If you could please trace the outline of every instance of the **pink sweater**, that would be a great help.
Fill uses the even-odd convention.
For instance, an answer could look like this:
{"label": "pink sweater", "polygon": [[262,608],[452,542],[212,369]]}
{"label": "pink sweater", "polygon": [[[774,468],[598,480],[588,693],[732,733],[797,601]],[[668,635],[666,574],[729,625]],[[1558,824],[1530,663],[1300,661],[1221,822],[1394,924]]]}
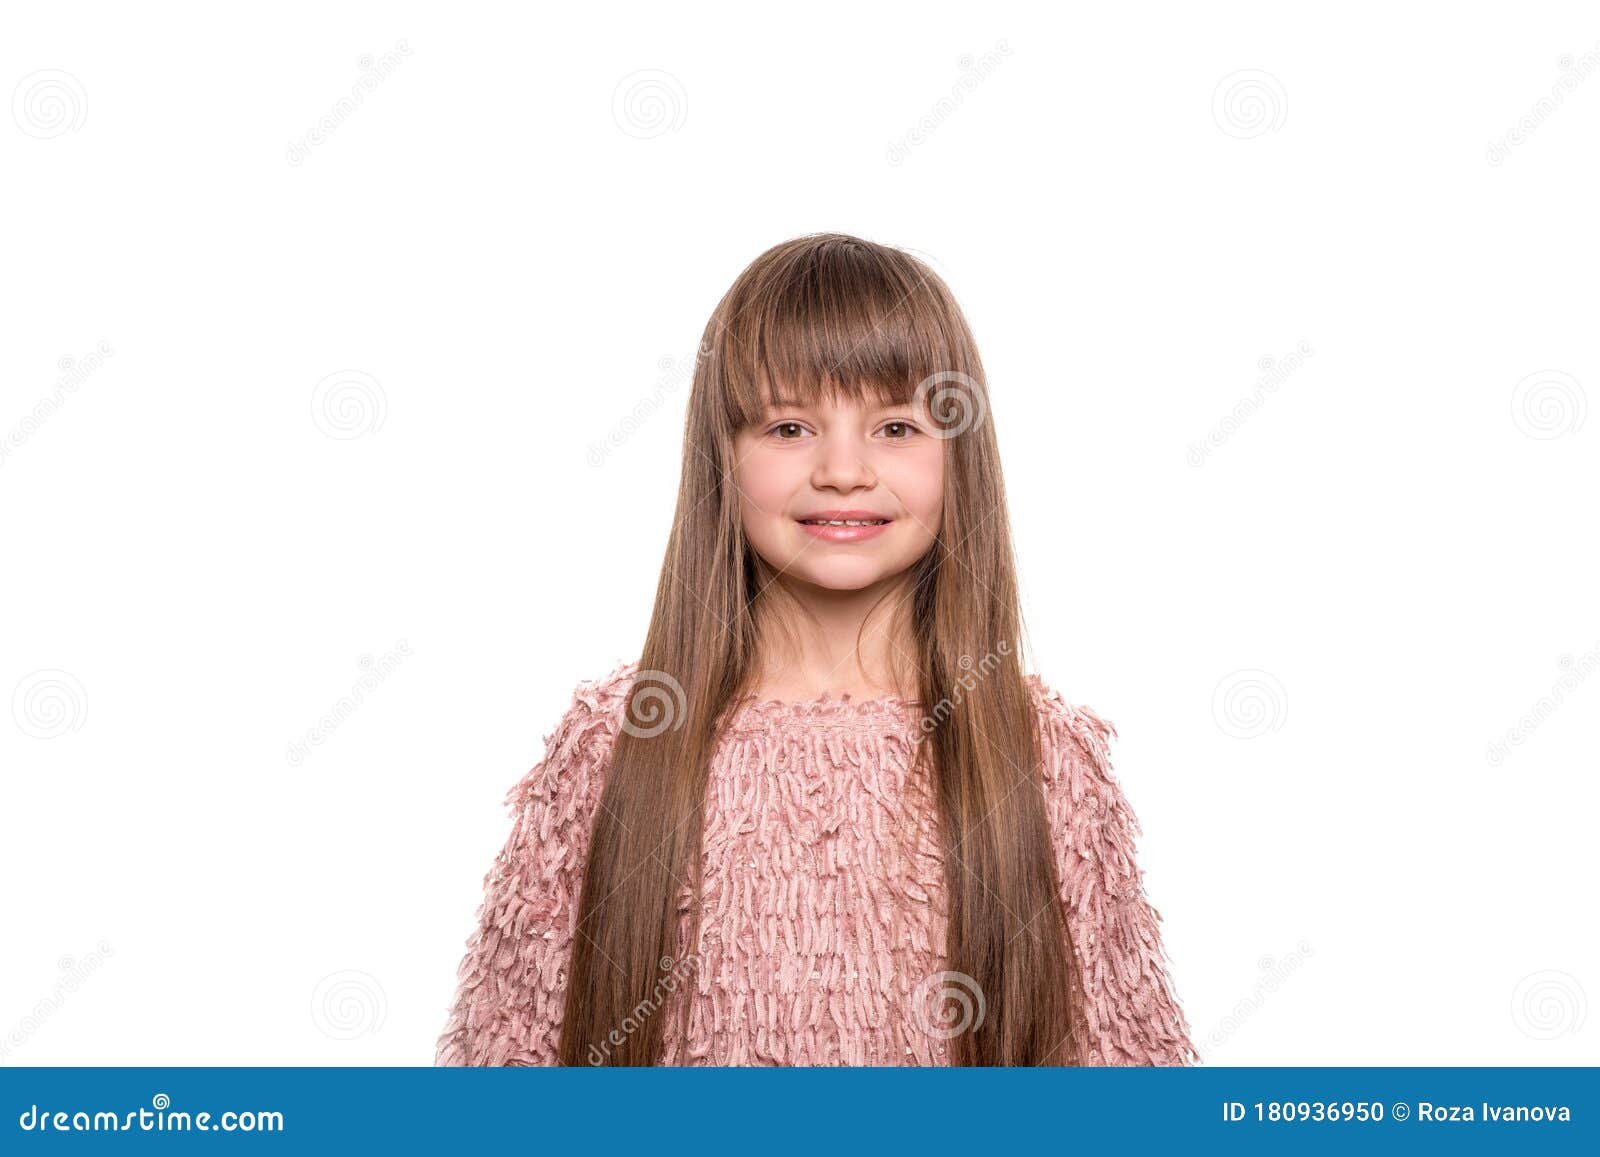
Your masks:
{"label": "pink sweater", "polygon": [[[939,1065],[947,1063],[944,1030],[930,1032],[942,990],[976,1010],[977,996],[958,973],[943,974],[946,907],[935,817],[927,784],[908,773],[920,709],[894,697],[855,702],[827,696],[800,705],[748,696],[739,703],[713,760],[705,821],[701,955],[657,1015],[667,1016],[662,1065]],[[583,869],[593,815],[637,663],[627,663],[600,679],[580,683],[542,758],[507,795],[514,828],[488,875],[445,1030],[437,1041],[436,1065],[554,1065]],[[1138,823],[1111,770],[1106,747],[1115,730],[1086,708],[1072,706],[1030,674],[1045,758],[1044,795],[1082,987],[1070,994],[1081,1027],[1079,1055],[1051,1062],[1066,1065],[1186,1065],[1198,1060],[1165,963],[1157,911],[1146,899],[1134,854]],[[678,999],[692,999],[688,1039],[677,1039]],[[690,896],[683,894],[679,960],[686,960]]]}

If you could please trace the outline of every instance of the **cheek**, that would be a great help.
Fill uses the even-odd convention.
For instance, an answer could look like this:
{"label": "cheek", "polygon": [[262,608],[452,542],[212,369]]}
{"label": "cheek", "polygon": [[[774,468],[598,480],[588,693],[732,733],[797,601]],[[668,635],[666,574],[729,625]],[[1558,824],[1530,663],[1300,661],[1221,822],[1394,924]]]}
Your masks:
{"label": "cheek", "polygon": [[761,523],[783,513],[797,483],[791,476],[795,465],[780,455],[770,455],[758,447],[747,450],[742,448],[734,477],[746,526],[753,531]]}
{"label": "cheek", "polygon": [[931,530],[937,529],[942,511],[943,495],[943,464],[942,447],[933,447],[927,455],[905,461],[896,472],[892,485],[899,500],[921,525]]}

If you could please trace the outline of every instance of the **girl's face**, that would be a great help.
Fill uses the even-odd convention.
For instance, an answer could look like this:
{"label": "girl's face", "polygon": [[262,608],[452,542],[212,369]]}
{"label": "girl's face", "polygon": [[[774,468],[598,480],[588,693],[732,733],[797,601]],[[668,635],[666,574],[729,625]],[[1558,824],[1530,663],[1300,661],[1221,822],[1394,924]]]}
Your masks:
{"label": "girl's face", "polygon": [[[822,587],[839,590],[858,590],[907,570],[932,546],[941,520],[945,443],[928,431],[936,429],[918,406],[865,406],[823,398],[814,407],[782,403],[768,407],[765,420],[737,434],[734,480],[740,493],[744,531],[753,549],[776,570]],[[883,526],[829,527],[806,524],[820,519],[886,520]]]}

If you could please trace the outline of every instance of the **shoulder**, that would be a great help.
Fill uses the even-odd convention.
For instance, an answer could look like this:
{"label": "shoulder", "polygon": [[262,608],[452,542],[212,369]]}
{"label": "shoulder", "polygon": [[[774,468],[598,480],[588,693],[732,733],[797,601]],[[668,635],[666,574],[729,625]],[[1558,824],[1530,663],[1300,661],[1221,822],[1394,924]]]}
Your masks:
{"label": "shoulder", "polygon": [[1139,885],[1134,853],[1141,827],[1112,765],[1110,743],[1116,734],[1114,726],[1090,707],[1070,702],[1033,674],[1027,677],[1038,714],[1042,765],[1042,783],[1047,813],[1058,853],[1070,864],[1086,860],[1094,865],[1096,881],[1116,894],[1133,894]]}
{"label": "shoulder", "polygon": [[621,663],[605,674],[579,680],[553,729],[543,735],[544,751],[542,758],[511,787],[505,802],[514,809],[533,802],[548,803],[564,795],[585,794],[602,780],[621,723],[626,699],[637,673],[637,661]]}
{"label": "shoulder", "polygon": [[606,674],[579,681],[575,687],[569,713],[576,712],[583,718],[620,726],[624,703],[639,674],[638,660],[621,662]]}
{"label": "shoulder", "polygon": [[1065,780],[1085,776],[1104,781],[1114,781],[1111,769],[1110,744],[1116,733],[1115,726],[1090,707],[1069,701],[1035,673],[1025,677],[1033,702],[1043,748],[1045,786],[1067,786]]}

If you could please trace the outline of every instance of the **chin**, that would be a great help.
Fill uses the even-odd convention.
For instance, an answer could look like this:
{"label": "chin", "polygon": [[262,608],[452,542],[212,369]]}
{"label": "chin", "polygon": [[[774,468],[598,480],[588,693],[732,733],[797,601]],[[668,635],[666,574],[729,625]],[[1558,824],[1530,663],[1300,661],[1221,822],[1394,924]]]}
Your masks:
{"label": "chin", "polygon": [[890,572],[879,566],[850,565],[824,568],[808,568],[789,571],[794,577],[823,589],[845,591],[867,588],[889,576]]}

